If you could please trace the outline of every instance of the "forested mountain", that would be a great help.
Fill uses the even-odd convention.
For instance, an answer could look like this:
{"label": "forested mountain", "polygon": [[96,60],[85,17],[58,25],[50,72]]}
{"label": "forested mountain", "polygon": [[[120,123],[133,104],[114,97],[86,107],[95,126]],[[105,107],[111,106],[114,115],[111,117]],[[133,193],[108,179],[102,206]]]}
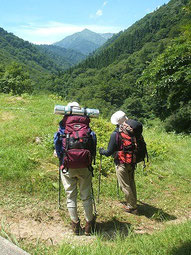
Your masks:
{"label": "forested mountain", "polygon": [[[168,4],[163,6],[146,16],[124,31],[114,35],[93,54],[74,67],[72,67],[63,73],[61,67],[68,67],[71,65],[67,62],[76,58],[76,53],[69,52],[63,63],[61,57],[66,51],[54,46],[35,46],[1,29],[0,30],[0,92],[19,94],[26,92],[31,92],[35,89],[45,89],[51,92],[56,93],[68,100],[76,100],[84,106],[99,108],[104,116],[109,116],[116,110],[120,109],[125,111],[129,117],[138,118],[140,121],[148,118],[159,118],[163,121],[165,121],[166,129],[170,131],[174,130],[177,132],[191,132],[191,19],[191,2],[188,0],[171,0]],[[90,35],[94,32],[86,30],[84,32]],[[80,61],[81,56],[77,55]],[[18,63],[11,63],[13,61]]]}
{"label": "forested mountain", "polygon": [[58,42],[54,43],[54,45],[66,48],[67,49],[72,49],[81,53],[85,55],[89,55],[88,54],[93,52],[94,51],[106,42],[113,34],[111,33],[99,34],[91,31],[87,29],[84,29],[83,31],[75,33],[72,35],[68,36],[62,40]]}
{"label": "forested mountain", "polygon": [[[76,67],[71,69],[63,75],[52,90],[63,96],[80,102],[84,105],[90,107],[97,107],[107,116],[119,108],[127,112],[127,116],[142,119],[153,117],[158,117],[166,121],[169,130],[175,127],[177,132],[184,130],[190,131],[191,123],[191,108],[190,104],[191,86],[191,76],[190,72],[191,68],[190,22],[191,18],[190,9],[190,1],[186,0],[171,0],[168,4],[163,6],[151,13],[147,15],[125,31],[115,35],[115,39],[111,38],[109,44],[108,42],[92,56],[88,58]],[[181,127],[182,119],[185,127]],[[179,119],[180,124],[174,123]],[[173,103],[175,99],[176,103]]]}
{"label": "forested mountain", "polygon": [[1,65],[5,66],[9,64],[14,61],[21,64],[26,67],[31,77],[36,80],[40,79],[41,76],[44,76],[44,74],[48,74],[57,73],[64,70],[81,61],[86,57],[82,54],[73,50],[65,49],[57,46],[49,45],[35,45],[26,41],[25,41],[11,33],[6,32],[4,29],[0,28],[0,57]]}
{"label": "forested mountain", "polygon": [[6,32],[4,29],[0,28],[0,57],[1,65],[5,64],[6,65],[12,62],[13,61],[20,63],[23,65],[27,66],[28,70],[35,76],[35,74],[39,74],[42,72],[49,73],[56,72],[60,69],[59,65],[50,58],[45,54],[39,51],[35,45],[23,40],[16,36],[11,33]]}
{"label": "forested mountain", "polygon": [[37,48],[40,49],[41,52],[44,53],[52,59],[60,66],[64,69],[67,69],[85,59],[87,57],[81,53],[74,50],[68,49],[54,45],[36,45]]}
{"label": "forested mountain", "polygon": [[113,35],[113,33],[99,33],[99,35],[100,35],[107,40],[111,38]]}
{"label": "forested mountain", "polygon": [[[11,33],[6,32],[3,28],[0,28],[0,91],[7,92],[22,93],[24,84],[31,84],[26,86],[26,91],[33,90],[45,89],[47,86],[51,86],[53,81],[54,77],[73,65],[80,62],[86,57],[81,53],[51,45],[35,45],[23,40],[16,36]],[[17,82],[16,80],[17,74],[19,77]],[[13,85],[15,81],[17,85]],[[22,84],[21,86],[17,84]],[[24,80],[22,83],[22,79]]]}
{"label": "forested mountain", "polygon": [[109,65],[116,61],[127,58],[131,54],[139,50],[148,43],[156,44],[164,39],[171,39],[176,37],[180,35],[180,26],[184,21],[184,15],[182,11],[182,8],[187,1],[188,0],[171,0],[168,4],[161,7],[155,11],[147,15],[122,33],[121,33],[119,37],[108,45],[105,46],[99,54],[87,59],[83,65],[83,67],[94,68],[101,68]]}

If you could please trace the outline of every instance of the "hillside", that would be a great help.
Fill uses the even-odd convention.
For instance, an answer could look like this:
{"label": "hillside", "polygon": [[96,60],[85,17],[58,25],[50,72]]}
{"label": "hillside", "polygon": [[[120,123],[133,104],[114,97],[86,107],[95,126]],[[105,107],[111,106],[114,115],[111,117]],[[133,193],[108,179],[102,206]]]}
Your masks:
{"label": "hillside", "polygon": [[[1,65],[4,68],[14,62],[21,64],[25,69],[25,70],[29,72],[30,77],[35,83],[40,84],[38,83],[46,84],[48,78],[49,80],[49,75],[55,74],[69,68],[73,65],[79,62],[85,58],[83,54],[70,50],[54,46],[48,45],[35,45],[23,40],[16,36],[11,33],[6,32],[4,29],[0,28],[0,57]],[[47,85],[42,85],[45,87]]]}
{"label": "hillside", "polygon": [[[70,230],[70,223],[65,202],[65,194],[62,190],[62,209],[58,210],[58,160],[53,155],[53,135],[62,116],[53,115],[54,104],[67,104],[54,95],[42,95],[30,96],[26,94],[19,96],[0,94],[0,194],[1,198],[0,205],[0,217],[1,221],[0,234],[24,249],[32,255],[64,255],[68,254],[77,255],[84,254],[97,255],[108,254],[113,255],[124,254],[151,255],[155,254],[166,255],[175,255],[181,254],[190,255],[190,241],[191,237],[190,228],[190,181],[191,175],[190,170],[191,138],[187,136],[169,134],[164,131],[163,123],[159,121],[151,121],[144,125],[144,136],[147,143],[150,161],[144,171],[141,162],[136,170],[135,176],[137,187],[139,215],[126,214],[123,210],[124,197],[122,191],[117,194],[116,177],[112,158],[103,157],[102,162],[100,204],[97,203],[99,165],[100,161],[99,152],[94,168],[93,189],[98,213],[97,218],[97,229],[94,235],[86,238],[83,233],[79,236],[74,236]],[[92,119],[91,124],[92,129],[96,132],[98,140],[98,148],[102,147],[106,148],[110,134],[115,127],[101,117],[97,119]],[[84,224],[84,216],[81,202],[79,202],[79,213],[82,225]]]}
{"label": "hillside", "polygon": [[[190,1],[186,0],[171,0],[168,4],[161,7],[138,21],[126,30],[113,36],[92,55],[63,73],[63,64],[65,69],[70,66],[70,61],[75,61],[76,58],[80,60],[82,56],[70,51],[62,50],[56,46],[39,46],[37,47],[14,36],[1,29],[1,38],[0,59],[2,60],[0,68],[0,92],[18,94],[20,95],[25,92],[30,93],[33,91],[46,90],[52,93],[58,94],[64,98],[80,102],[83,106],[96,107],[100,109],[107,118],[116,110],[121,109],[125,111],[129,117],[136,118],[142,121],[149,119],[158,118],[165,122],[165,127],[167,131],[191,133],[191,77],[190,73],[191,67],[191,47],[190,32],[191,8]],[[95,44],[99,41],[98,37],[92,32],[86,29],[73,37],[74,43],[81,33],[85,35],[82,41],[89,36]],[[23,66],[14,63],[8,64],[14,60]],[[66,58],[63,62],[62,56],[66,54]],[[86,43],[82,44],[86,49]],[[90,39],[87,42],[91,44]]]}
{"label": "hillside", "polygon": [[63,69],[67,69],[76,64],[77,64],[86,58],[87,57],[79,52],[69,49],[65,49],[65,48],[53,45],[36,45],[37,48],[42,52],[47,55],[52,59]]}
{"label": "hillside", "polygon": [[[142,119],[158,117],[167,122],[168,130],[179,132],[185,131],[189,133],[191,124],[190,113],[190,97],[191,93],[190,88],[190,57],[191,52],[190,45],[190,34],[189,30],[191,17],[188,0],[171,0],[168,4],[161,7],[138,21],[125,31],[113,36],[105,45],[98,50],[95,54],[68,71],[62,78],[62,83],[58,83],[55,90],[60,95],[66,96],[70,99],[82,102],[82,104],[100,108],[106,116],[110,115],[116,110],[120,108],[127,112],[127,116]],[[176,95],[176,104],[169,104],[174,95]],[[175,127],[186,121],[186,125],[182,128]],[[157,70],[154,71],[154,76],[151,71],[157,64]],[[169,92],[165,96],[165,90]],[[161,79],[164,83],[160,83]],[[160,89],[161,93],[157,93]],[[170,64],[168,69],[168,62]],[[183,95],[186,95],[185,99]]]}
{"label": "hillside", "polygon": [[100,54],[88,59],[83,65],[83,67],[86,67],[86,63],[88,68],[100,68],[105,67],[111,64],[115,61],[120,61],[127,58],[129,54],[132,54],[140,50],[148,43],[153,43],[153,45],[157,46],[159,42],[164,41],[162,40],[167,39],[166,43],[174,38],[179,36],[181,32],[181,26],[184,22],[185,14],[183,10],[184,5],[190,1],[186,0],[171,0],[168,4],[163,6],[151,13],[146,15],[145,17],[136,22],[130,27],[120,34],[120,37],[119,37],[108,45],[105,46]]}
{"label": "hillside", "polygon": [[72,35],[68,36],[62,40],[58,42],[54,43],[54,45],[55,45],[66,48],[67,49],[72,49],[76,51],[80,52],[85,55],[87,55],[93,52],[94,51],[106,42],[113,34],[109,33],[103,34],[99,34],[91,31],[87,29],[84,29],[83,31],[75,33]]}
{"label": "hillside", "polygon": [[19,38],[11,33],[6,32],[4,29],[0,28],[0,58],[1,64],[7,65],[14,61],[22,64],[26,66],[31,73],[34,78],[36,74],[40,75],[41,72],[46,73],[56,72],[60,69],[59,65],[46,55],[41,52],[32,44]]}

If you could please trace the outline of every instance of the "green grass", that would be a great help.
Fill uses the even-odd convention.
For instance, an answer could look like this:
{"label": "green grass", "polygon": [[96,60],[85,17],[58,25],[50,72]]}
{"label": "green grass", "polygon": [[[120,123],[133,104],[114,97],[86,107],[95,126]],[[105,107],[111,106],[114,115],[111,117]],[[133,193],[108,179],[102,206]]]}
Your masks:
{"label": "green grass", "polygon": [[[190,236],[190,222],[188,221],[190,208],[190,190],[191,140],[190,136],[178,135],[171,133],[165,133],[163,125],[159,120],[147,122],[144,126],[144,136],[148,147],[149,161],[145,170],[140,163],[136,171],[136,180],[139,204],[140,216],[128,215],[122,211],[123,195],[121,191],[118,198],[115,172],[112,158],[103,157],[100,199],[100,204],[97,204],[98,216],[97,220],[99,228],[94,241],[90,241],[91,245],[84,243],[79,248],[79,244],[47,245],[40,239],[34,242],[20,238],[16,242],[32,254],[152,254],[180,254],[185,249],[184,254],[189,254],[186,250],[189,246]],[[69,222],[63,194],[62,204],[65,210],[58,210],[57,206],[58,192],[58,164],[57,159],[53,157],[53,135],[57,128],[61,117],[53,114],[54,104],[66,104],[61,99],[52,95],[44,95],[32,96],[24,95],[20,97],[0,94],[0,194],[1,198],[0,205],[3,219],[9,223],[11,219],[15,220],[17,216],[30,217],[37,220],[40,214],[41,218],[51,222],[52,216],[56,211],[64,225],[68,226]],[[109,122],[101,118],[91,120],[92,129],[96,132],[98,139],[98,148],[102,147],[106,148],[110,135],[114,128]],[[99,153],[97,157],[94,173],[93,184],[95,196],[97,199],[99,164]],[[1,235],[13,237],[3,220]],[[177,221],[178,225],[168,226],[172,223]],[[83,213],[80,207],[80,215],[83,220]],[[143,230],[143,234],[139,234],[139,229]]]}
{"label": "green grass", "polygon": [[71,245],[64,243],[59,247],[48,247],[44,245],[38,246],[31,246],[29,250],[33,250],[32,254],[37,255],[43,255],[47,254],[56,255],[82,255],[86,254],[91,255],[100,255],[104,254],[115,255],[115,254],[122,255],[171,255],[191,255],[191,223],[190,221],[181,225],[171,226],[167,227],[164,231],[161,231],[152,235],[137,235],[132,232],[130,232],[128,237],[126,237],[117,232],[115,240],[105,241],[102,236],[97,236],[96,240],[90,245]]}
{"label": "green grass", "polygon": [[152,236],[145,235],[139,236],[130,233],[129,237],[127,238],[118,234],[115,240],[115,247],[111,242],[106,244],[100,239],[94,244],[90,247],[75,247],[71,252],[71,246],[66,246],[64,244],[58,254],[89,254],[93,255],[106,254],[118,254],[122,255],[131,254],[145,254],[149,255],[158,254],[156,255],[163,254],[179,254],[177,253],[186,255],[190,254],[191,242],[190,244],[191,239],[191,235],[190,231],[191,223],[189,223],[174,227],[167,228],[165,231],[155,234]]}

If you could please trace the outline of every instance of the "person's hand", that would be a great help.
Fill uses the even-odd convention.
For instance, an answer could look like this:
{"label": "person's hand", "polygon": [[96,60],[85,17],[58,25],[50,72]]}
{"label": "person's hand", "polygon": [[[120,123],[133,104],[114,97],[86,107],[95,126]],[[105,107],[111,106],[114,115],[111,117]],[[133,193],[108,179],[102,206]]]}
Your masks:
{"label": "person's hand", "polygon": [[56,150],[54,150],[53,154],[53,158],[54,156],[56,159],[57,155]]}
{"label": "person's hand", "polygon": [[99,151],[100,155],[103,155],[104,153],[104,148],[100,148]]}

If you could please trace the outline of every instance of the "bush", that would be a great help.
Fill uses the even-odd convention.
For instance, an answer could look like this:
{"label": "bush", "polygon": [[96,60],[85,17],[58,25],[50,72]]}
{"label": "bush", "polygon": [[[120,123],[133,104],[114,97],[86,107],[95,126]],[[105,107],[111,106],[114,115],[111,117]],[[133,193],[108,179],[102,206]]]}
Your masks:
{"label": "bush", "polygon": [[11,93],[14,95],[20,95],[23,93],[32,93],[33,89],[33,85],[31,80],[29,76],[29,73],[24,70],[24,69],[20,64],[13,62],[13,63],[6,67],[5,73],[2,76],[2,78],[0,78],[0,92],[7,93]]}
{"label": "bush", "polygon": [[144,123],[145,118],[152,118],[153,115],[152,114],[149,110],[148,107],[144,101],[144,100],[141,99],[137,97],[128,97],[124,102],[124,103],[121,108],[121,110],[122,110],[127,114],[128,118],[138,119],[140,121]]}
{"label": "bush", "polygon": [[165,128],[167,132],[171,131],[175,131],[177,133],[191,133],[191,101],[188,101],[190,102],[186,105],[182,107],[177,111],[165,120]]}

